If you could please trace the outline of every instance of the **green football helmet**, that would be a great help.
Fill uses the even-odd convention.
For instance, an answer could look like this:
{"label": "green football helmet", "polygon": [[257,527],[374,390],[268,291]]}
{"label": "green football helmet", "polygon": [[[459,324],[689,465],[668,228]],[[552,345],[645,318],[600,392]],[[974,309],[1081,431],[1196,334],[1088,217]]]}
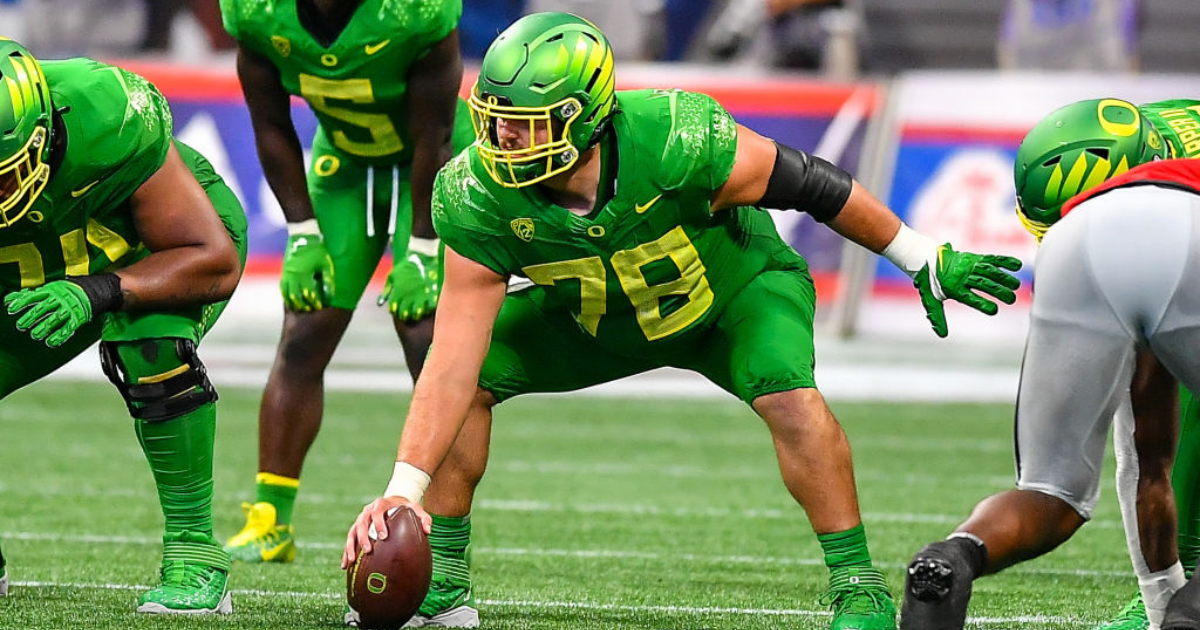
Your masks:
{"label": "green football helmet", "polygon": [[1017,213],[1023,225],[1040,240],[1050,226],[1060,219],[1062,206],[1072,197],[1145,162],[1169,157],[1170,149],[1154,126],[1144,118],[1134,104],[1122,100],[1107,98],[1080,101],[1056,110],[1033,127],[1019,147],[1014,167]]}
{"label": "green football helmet", "polygon": [[[531,185],[571,168],[582,153],[598,142],[603,135],[615,107],[614,64],[611,46],[601,31],[587,20],[568,13],[544,12],[522,17],[500,34],[487,51],[481,65],[479,76],[468,101],[477,138],[475,147],[488,173],[501,186],[516,188]],[[529,146],[503,148],[498,132],[498,118],[509,124],[528,125]],[[539,130],[548,134],[542,143],[538,141]]]}
{"label": "green football helmet", "polygon": [[51,120],[53,108],[49,89],[40,65],[24,47],[10,39],[0,37],[0,228],[7,228],[27,213],[44,188],[49,178],[49,160]]}

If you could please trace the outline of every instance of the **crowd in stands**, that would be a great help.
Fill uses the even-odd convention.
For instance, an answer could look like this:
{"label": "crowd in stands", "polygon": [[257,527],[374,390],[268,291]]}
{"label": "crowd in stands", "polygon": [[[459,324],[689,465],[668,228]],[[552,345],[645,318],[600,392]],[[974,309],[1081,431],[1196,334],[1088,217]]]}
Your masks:
{"label": "crowd in stands", "polygon": [[[466,59],[479,60],[496,33],[528,11],[569,10],[590,19],[610,35],[620,58],[637,61],[683,61],[793,69],[842,78],[876,70],[863,52],[870,43],[868,26],[873,0],[465,0],[460,35]],[[234,43],[222,27],[217,0],[0,0],[0,23],[7,34],[26,42],[41,56],[91,55],[96,56],[160,55],[185,62],[204,63],[233,54]],[[994,26],[996,68],[1134,71],[1138,69],[1139,0],[987,0],[1000,22]],[[871,32],[882,32],[894,25],[870,24]],[[931,0],[907,0],[915,5],[931,4]]]}

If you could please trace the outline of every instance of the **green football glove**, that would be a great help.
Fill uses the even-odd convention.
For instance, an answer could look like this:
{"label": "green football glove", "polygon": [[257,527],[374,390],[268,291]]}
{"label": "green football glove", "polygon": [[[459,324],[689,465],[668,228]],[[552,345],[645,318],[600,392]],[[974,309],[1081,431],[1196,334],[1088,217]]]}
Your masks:
{"label": "green football glove", "polygon": [[939,337],[946,337],[948,333],[943,301],[949,298],[989,315],[994,315],[998,310],[997,304],[987,298],[993,298],[1007,304],[1013,304],[1016,298],[1015,291],[1020,285],[1020,280],[1010,272],[1019,270],[1023,264],[1017,259],[1009,256],[980,254],[954,251],[948,242],[936,248],[936,259],[929,260],[913,277],[914,284],[919,292],[921,301],[934,331]]}
{"label": "green football glove", "polygon": [[287,310],[308,312],[323,309],[331,303],[334,291],[334,272],[332,260],[320,234],[298,233],[289,236],[285,250],[280,283],[280,290]]}
{"label": "green football glove", "polygon": [[84,289],[77,284],[67,280],[58,280],[38,287],[26,289],[7,295],[4,300],[9,314],[14,315],[23,311],[15,326],[22,331],[27,331],[34,340],[43,341],[51,348],[59,347],[73,336],[76,331],[91,320],[93,316],[92,303]]}
{"label": "green football glove", "polygon": [[[393,268],[388,276],[382,293],[376,302],[381,306],[386,304],[389,312],[400,321],[417,321],[425,317],[436,308],[440,292],[441,280],[441,262],[439,256],[418,250],[429,247],[412,248],[411,244],[407,256],[397,259]],[[432,251],[439,251],[436,240],[432,239],[420,239],[433,244]]]}

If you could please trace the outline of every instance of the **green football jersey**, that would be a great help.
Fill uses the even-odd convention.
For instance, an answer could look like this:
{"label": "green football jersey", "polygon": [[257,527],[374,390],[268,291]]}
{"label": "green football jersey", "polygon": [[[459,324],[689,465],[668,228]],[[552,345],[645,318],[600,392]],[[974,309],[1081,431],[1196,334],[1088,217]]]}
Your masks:
{"label": "green football jersey", "polygon": [[611,132],[602,143],[601,196],[589,216],[580,216],[548,201],[536,187],[502,188],[487,175],[474,146],[459,154],[438,174],[432,211],[436,229],[446,246],[502,275],[522,275],[545,288],[545,310],[572,315],[582,329],[615,352],[637,355],[651,348],[666,350],[712,319],[753,278],[766,269],[807,269],[804,260],[779,237],[768,214],[750,207],[711,213],[711,196],[730,176],[736,152],[736,126],[731,116],[708,96],[675,90],[619,91]]}
{"label": "green football jersey", "polygon": [[1193,158],[1200,157],[1200,100],[1169,100],[1140,105],[1138,109],[1153,124],[1170,146],[1172,158]]}
{"label": "green football jersey", "polygon": [[[128,202],[133,193],[163,165],[172,142],[172,116],[167,102],[154,86],[136,74],[89,59],[41,62],[55,108],[60,112],[63,124],[52,133],[66,133],[66,152],[52,172],[44,190],[24,217],[0,232],[0,290],[6,292],[39,285],[71,275],[88,275],[125,266],[147,253],[138,236]],[[179,153],[203,185],[220,181],[205,158],[179,142]]]}
{"label": "green football jersey", "polygon": [[345,28],[328,47],[322,45],[300,22],[295,0],[220,0],[225,29],[245,47],[276,64],[285,90],[306,100],[319,122],[319,133],[324,133],[333,146],[370,164],[406,164],[412,161],[412,143],[407,130],[407,75],[412,64],[456,28],[462,12],[462,0],[363,0]]}

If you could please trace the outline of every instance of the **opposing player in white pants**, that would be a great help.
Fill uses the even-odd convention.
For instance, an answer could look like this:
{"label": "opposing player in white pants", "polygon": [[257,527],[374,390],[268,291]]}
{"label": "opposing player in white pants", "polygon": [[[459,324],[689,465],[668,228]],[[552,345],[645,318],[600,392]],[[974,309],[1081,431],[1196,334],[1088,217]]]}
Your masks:
{"label": "opposing player in white pants", "polygon": [[[1178,381],[1194,391],[1200,387],[1200,161],[1172,160],[1147,163],[1073,198],[1061,207],[1060,219],[1045,234],[1035,271],[1035,295],[1017,405],[1016,432],[1018,488],[986,498],[950,538],[925,546],[909,565],[901,629],[940,630],[963,628],[973,579],[1050,551],[1070,537],[1091,516],[1097,500],[1107,434],[1118,409],[1128,401],[1132,406],[1132,426],[1125,426],[1129,414],[1118,414],[1118,445],[1128,444],[1118,480],[1131,555],[1153,629],[1200,630],[1200,583],[1186,584],[1175,546],[1176,514],[1170,479],[1176,439]],[[1115,166],[1106,163],[1055,164],[1078,181],[1101,181]],[[1050,178],[1061,186],[1072,177]]]}

